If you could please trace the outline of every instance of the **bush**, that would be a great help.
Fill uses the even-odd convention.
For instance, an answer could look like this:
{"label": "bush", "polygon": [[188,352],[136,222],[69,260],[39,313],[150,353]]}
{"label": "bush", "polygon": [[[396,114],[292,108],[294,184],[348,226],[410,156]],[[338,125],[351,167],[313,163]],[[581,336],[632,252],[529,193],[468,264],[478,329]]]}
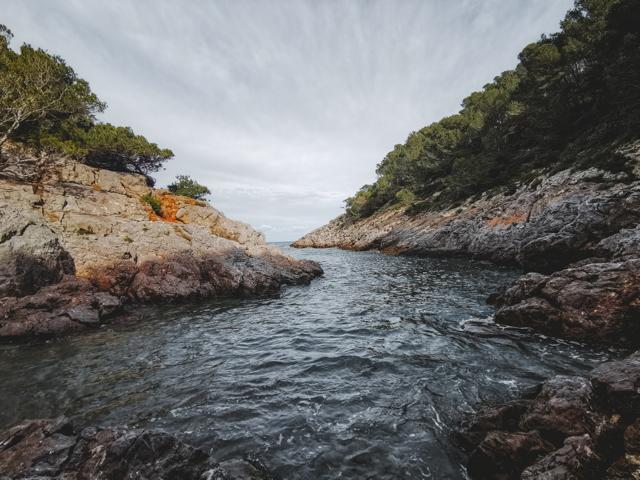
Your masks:
{"label": "bush", "polygon": [[160,200],[155,197],[151,194],[146,194],[140,197],[141,202],[148,204],[156,215],[161,216],[162,214],[162,206]]}
{"label": "bush", "polygon": [[186,175],[178,175],[175,181],[167,187],[169,191],[175,194],[189,197],[198,200],[202,200],[212,192],[205,186],[200,184]]}

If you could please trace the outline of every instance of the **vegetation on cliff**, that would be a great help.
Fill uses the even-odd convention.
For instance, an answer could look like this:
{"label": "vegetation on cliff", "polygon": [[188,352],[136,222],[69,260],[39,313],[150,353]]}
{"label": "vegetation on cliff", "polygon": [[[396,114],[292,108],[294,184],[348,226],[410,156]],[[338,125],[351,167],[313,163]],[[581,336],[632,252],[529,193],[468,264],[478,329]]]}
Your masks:
{"label": "vegetation on cliff", "polygon": [[615,152],[618,146],[637,137],[640,126],[640,3],[636,0],[577,0],[561,23],[561,30],[525,47],[520,54],[517,67],[498,76],[481,90],[466,97],[458,113],[411,133],[404,144],[397,146],[377,165],[377,182],[362,187],[356,194],[345,201],[347,213],[354,218],[365,217],[388,205],[398,203],[411,205],[410,210],[415,211],[453,204],[470,196],[499,187],[509,189],[517,182],[543,169],[552,171],[574,166],[580,167],[597,166],[612,170],[627,168]]}
{"label": "vegetation on cliff", "polygon": [[95,116],[106,108],[106,104],[98,99],[86,81],[80,78],[64,60],[41,49],[24,44],[16,52],[9,47],[13,33],[6,27],[0,24],[0,149],[9,139],[40,151],[63,153],[91,165],[117,171],[147,174],[159,170],[164,162],[174,156],[171,150],[159,147],[142,136],[136,134],[128,127],[120,127],[98,122]]}
{"label": "vegetation on cliff", "polygon": [[186,175],[177,175],[176,180],[172,183],[168,185],[167,189],[174,194],[185,196],[198,200],[204,200],[206,196],[211,194],[209,188],[199,183]]}

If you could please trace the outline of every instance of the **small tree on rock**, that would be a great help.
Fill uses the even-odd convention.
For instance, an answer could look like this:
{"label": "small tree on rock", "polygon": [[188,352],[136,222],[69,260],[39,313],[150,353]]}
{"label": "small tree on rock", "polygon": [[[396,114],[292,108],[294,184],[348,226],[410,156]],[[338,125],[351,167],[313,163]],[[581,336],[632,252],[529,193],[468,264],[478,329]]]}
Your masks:
{"label": "small tree on rock", "polygon": [[185,196],[199,200],[204,200],[207,195],[211,194],[210,190],[205,186],[200,184],[187,175],[177,175],[176,180],[172,184],[168,185],[168,190],[177,195]]}

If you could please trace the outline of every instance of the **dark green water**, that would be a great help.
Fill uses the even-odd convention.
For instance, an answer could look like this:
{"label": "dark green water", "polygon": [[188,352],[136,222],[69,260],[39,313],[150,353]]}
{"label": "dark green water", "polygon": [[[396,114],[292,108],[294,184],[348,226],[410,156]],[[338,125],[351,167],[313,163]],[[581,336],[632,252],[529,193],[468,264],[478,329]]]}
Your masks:
{"label": "dark green water", "polygon": [[320,261],[326,275],[305,287],[291,287],[272,297],[249,300],[215,301],[177,306],[147,308],[139,312],[146,318],[141,323],[38,344],[0,346],[0,426],[6,426],[22,419],[66,414],[86,423],[124,424],[165,429],[212,452],[219,460],[247,455],[258,457],[285,479],[396,478],[464,479],[459,456],[448,440],[450,427],[485,401],[503,400],[517,395],[520,390],[554,374],[584,372],[610,353],[494,325],[485,298],[499,285],[517,276],[515,271],[461,259],[429,259],[407,258],[334,250],[290,250],[291,255]]}

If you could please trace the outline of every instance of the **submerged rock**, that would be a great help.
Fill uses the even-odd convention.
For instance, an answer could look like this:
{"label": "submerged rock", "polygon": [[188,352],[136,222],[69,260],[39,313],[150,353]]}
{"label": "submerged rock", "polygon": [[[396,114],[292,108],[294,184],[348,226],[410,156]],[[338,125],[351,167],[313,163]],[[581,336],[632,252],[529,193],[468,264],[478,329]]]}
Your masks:
{"label": "submerged rock", "polygon": [[123,428],[99,428],[89,427],[79,431],[64,418],[54,420],[28,420],[0,433],[0,479],[27,479],[50,480],[69,479],[115,480],[136,479],[162,480],[269,480],[273,478],[268,471],[258,464],[240,460],[228,463],[232,468],[227,469],[202,450],[189,446],[171,435],[160,431]]}

